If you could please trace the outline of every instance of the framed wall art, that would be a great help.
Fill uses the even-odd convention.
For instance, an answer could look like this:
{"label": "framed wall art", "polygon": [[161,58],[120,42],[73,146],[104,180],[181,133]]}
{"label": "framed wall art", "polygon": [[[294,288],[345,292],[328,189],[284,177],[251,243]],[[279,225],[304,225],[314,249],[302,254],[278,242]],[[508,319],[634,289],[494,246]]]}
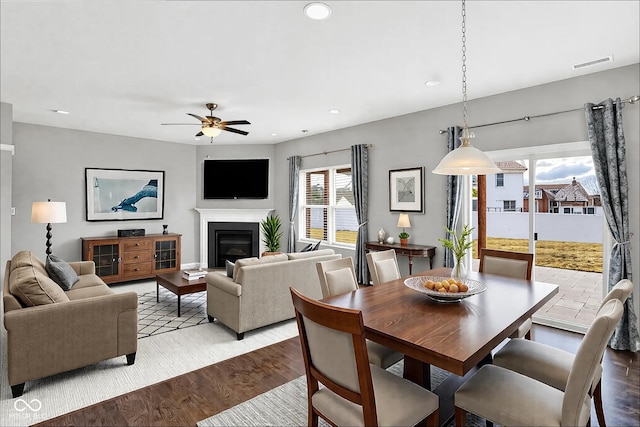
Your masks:
{"label": "framed wall art", "polygon": [[164,171],[133,170],[115,169],[97,169],[85,168],[86,184],[86,221],[142,220],[155,219],[163,219],[164,209]]}
{"label": "framed wall art", "polygon": [[389,171],[389,209],[393,212],[423,212],[424,186],[424,167],[413,168],[392,170]]}

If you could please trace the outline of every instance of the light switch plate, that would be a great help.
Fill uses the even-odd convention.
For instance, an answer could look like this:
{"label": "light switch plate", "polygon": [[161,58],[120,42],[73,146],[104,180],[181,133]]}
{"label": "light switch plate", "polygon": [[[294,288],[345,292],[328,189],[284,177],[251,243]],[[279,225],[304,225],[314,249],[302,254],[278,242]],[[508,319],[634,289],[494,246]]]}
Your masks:
{"label": "light switch plate", "polygon": [[12,216],[15,215],[16,210],[15,207],[11,207],[11,214]]}

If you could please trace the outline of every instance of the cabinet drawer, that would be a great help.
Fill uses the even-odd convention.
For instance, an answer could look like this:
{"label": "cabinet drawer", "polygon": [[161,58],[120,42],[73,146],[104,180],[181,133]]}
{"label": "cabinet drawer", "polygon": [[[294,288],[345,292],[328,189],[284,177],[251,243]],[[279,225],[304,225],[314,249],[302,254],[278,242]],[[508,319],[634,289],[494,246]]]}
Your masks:
{"label": "cabinet drawer", "polygon": [[152,267],[152,262],[145,262],[147,263],[129,264],[123,264],[123,272],[125,277],[130,276],[146,276],[151,275]]}
{"label": "cabinet drawer", "polygon": [[150,239],[133,239],[123,241],[124,251],[132,251],[151,250],[151,243],[152,243]]}
{"label": "cabinet drawer", "polygon": [[126,264],[142,263],[152,261],[153,256],[151,252],[147,251],[131,251],[127,252],[124,252],[123,257],[123,263]]}

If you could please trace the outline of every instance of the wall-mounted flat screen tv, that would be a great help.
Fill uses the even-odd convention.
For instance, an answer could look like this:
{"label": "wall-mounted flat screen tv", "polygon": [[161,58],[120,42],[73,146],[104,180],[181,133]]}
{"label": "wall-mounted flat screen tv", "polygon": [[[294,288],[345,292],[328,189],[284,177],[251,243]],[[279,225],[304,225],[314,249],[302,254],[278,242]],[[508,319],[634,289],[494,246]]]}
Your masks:
{"label": "wall-mounted flat screen tv", "polygon": [[226,160],[220,159],[208,159],[204,161],[203,185],[204,193],[204,199],[268,199],[269,159],[230,159]]}

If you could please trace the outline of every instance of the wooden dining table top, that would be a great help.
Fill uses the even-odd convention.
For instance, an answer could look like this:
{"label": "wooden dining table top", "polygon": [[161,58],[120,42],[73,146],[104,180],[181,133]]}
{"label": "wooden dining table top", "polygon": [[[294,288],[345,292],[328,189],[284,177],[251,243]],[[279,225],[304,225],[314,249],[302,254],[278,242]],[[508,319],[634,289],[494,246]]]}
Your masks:
{"label": "wooden dining table top", "polygon": [[[373,286],[369,286],[347,293],[326,298],[322,301],[337,306],[362,310],[367,338],[400,352],[418,361],[439,367],[460,376],[464,375],[491,353],[494,348],[513,333],[523,321],[530,317],[558,292],[558,286],[542,282],[523,280],[469,271],[468,279],[477,280],[486,285],[486,291],[457,302],[438,302],[404,284],[404,279],[410,276]],[[412,275],[422,275],[448,277],[450,269],[440,268]]]}

